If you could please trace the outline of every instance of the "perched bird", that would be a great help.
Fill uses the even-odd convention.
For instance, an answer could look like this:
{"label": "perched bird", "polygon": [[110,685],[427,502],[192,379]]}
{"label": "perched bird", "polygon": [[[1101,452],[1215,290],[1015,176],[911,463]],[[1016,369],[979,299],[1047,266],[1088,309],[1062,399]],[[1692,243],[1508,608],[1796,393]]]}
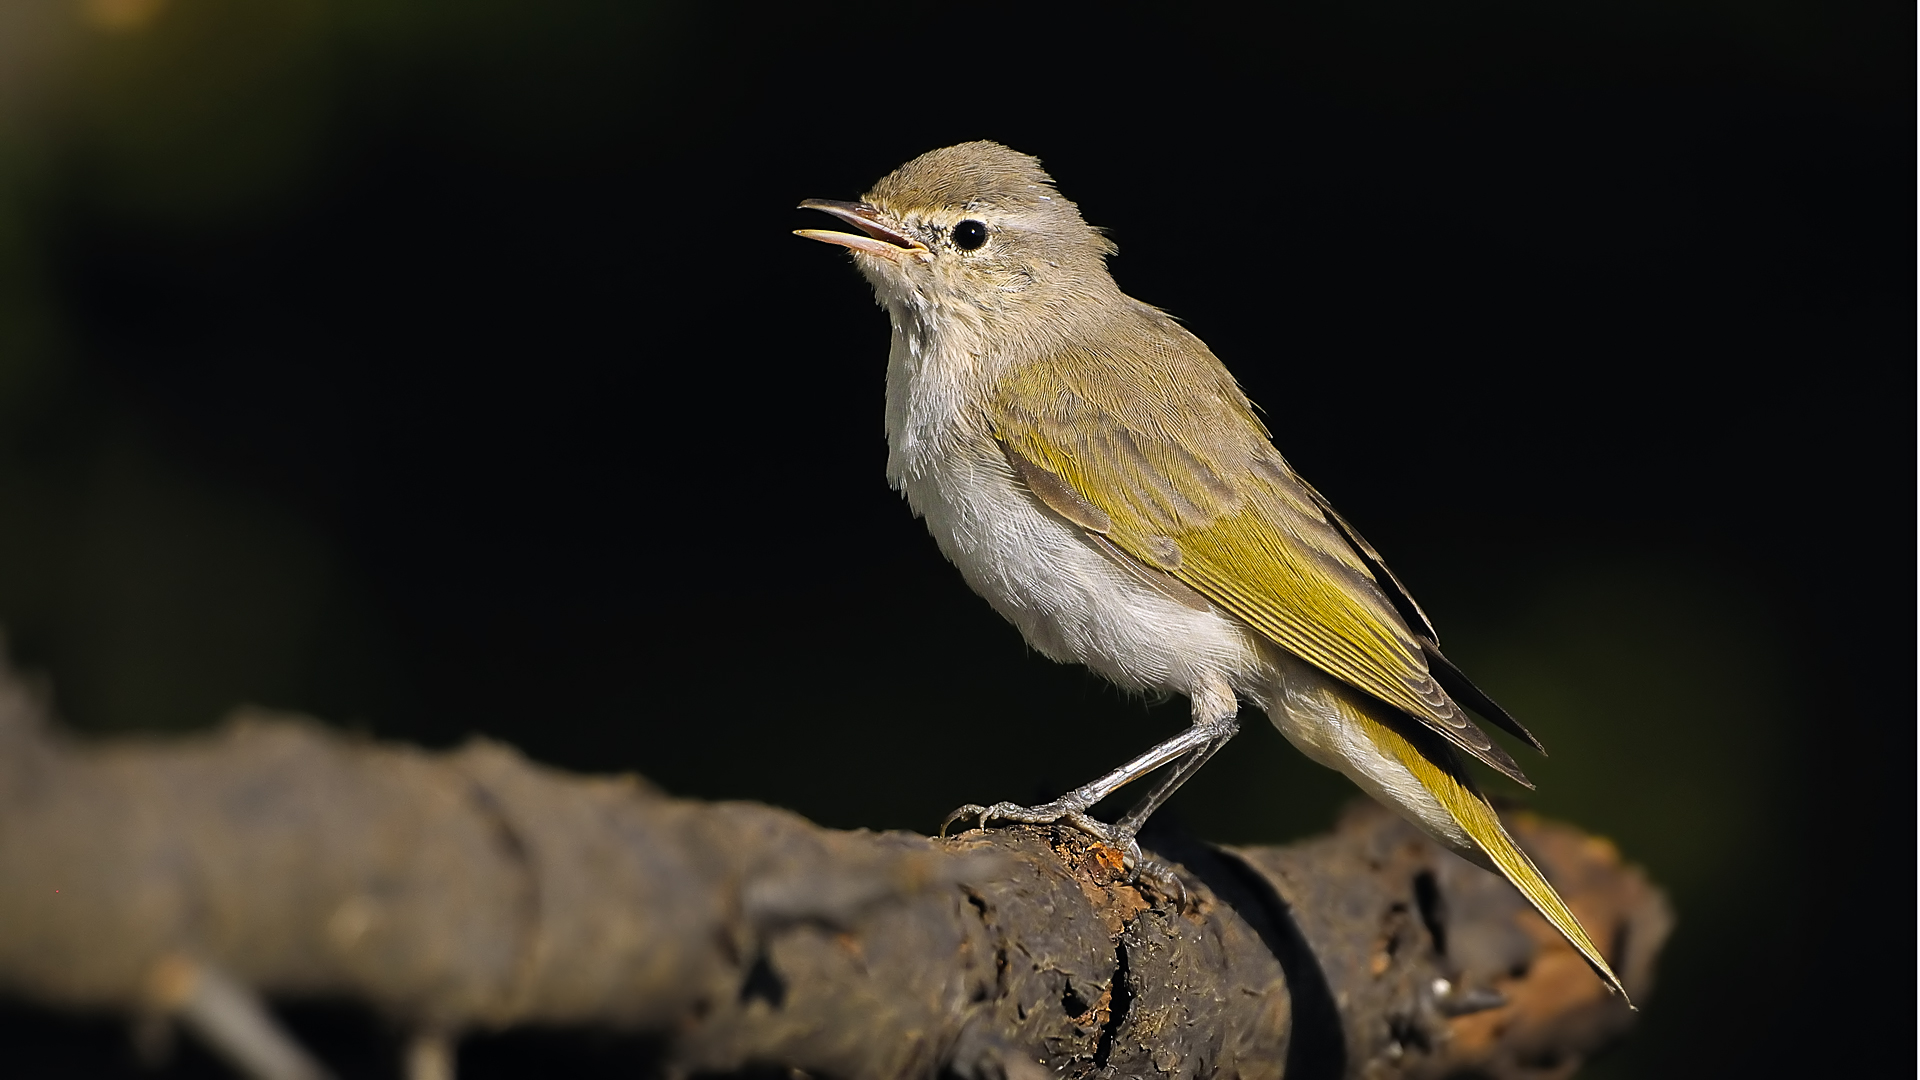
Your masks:
{"label": "perched bird", "polygon": [[[1122,293],[1104,262],[1117,249],[1056,190],[1036,158],[984,140],[930,151],[883,178],[859,202],[805,201],[859,231],[797,230],[798,235],[847,247],[893,323],[886,384],[887,475],[970,585],[1048,658],[1083,664],[1128,690],[1183,694],[1192,702],[1191,728],[1044,806],[964,806],[951,817],[1069,823],[1121,848],[1136,869],[1143,861],[1134,837],[1150,814],[1235,734],[1240,701],[1256,704],[1304,754],[1336,770],[1453,850],[1508,879],[1616,991],[1625,989],[1564,902],[1512,839],[1460,760],[1463,753],[1530,787],[1515,760],[1472,721],[1462,705],[1540,749],[1540,742],[1445,659],[1429,621],[1372,548],[1281,456],[1245,394],[1207,346],[1163,312]],[[1111,826],[1088,816],[1095,802],[1163,766],[1170,768],[1140,804]]]}

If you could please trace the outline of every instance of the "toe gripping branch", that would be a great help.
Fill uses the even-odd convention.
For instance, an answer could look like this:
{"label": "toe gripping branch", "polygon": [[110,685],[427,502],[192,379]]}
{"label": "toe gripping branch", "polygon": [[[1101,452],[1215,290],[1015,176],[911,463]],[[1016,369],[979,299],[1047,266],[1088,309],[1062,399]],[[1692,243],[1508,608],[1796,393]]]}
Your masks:
{"label": "toe gripping branch", "polygon": [[[955,822],[971,818],[984,830],[995,820],[1038,825],[1065,824],[1117,850],[1132,880],[1146,879],[1184,908],[1189,894],[1171,865],[1143,854],[1136,838],[1149,817],[1238,732],[1239,724],[1235,715],[1220,718],[1198,720],[1186,730],[1060,798],[1032,807],[1002,801],[990,806],[967,804],[956,809],[945,818],[938,833],[944,837]],[[1122,787],[1170,763],[1174,766],[1138,804],[1110,826],[1090,816],[1089,810]]]}

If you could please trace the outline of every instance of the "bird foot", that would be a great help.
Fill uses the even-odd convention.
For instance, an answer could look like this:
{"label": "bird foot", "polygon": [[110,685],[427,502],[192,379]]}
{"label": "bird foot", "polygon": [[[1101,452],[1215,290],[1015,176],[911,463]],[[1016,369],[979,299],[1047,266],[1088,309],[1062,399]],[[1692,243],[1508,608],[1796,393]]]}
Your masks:
{"label": "bird foot", "polygon": [[1124,846],[1111,827],[1093,818],[1085,812],[1085,806],[1076,800],[1065,798],[1033,807],[1026,807],[1004,801],[990,806],[970,804],[959,807],[947,816],[940,827],[939,835],[944,837],[954,822],[974,817],[979,828],[987,828],[990,822],[997,820],[1031,824],[1054,824],[1064,822],[1104,843]]}
{"label": "bird foot", "polygon": [[1003,802],[988,806],[967,804],[950,813],[940,826],[939,835],[944,837],[954,822],[974,818],[979,828],[987,828],[992,821],[1008,821],[1029,824],[1066,824],[1119,852],[1130,883],[1145,882],[1176,903],[1182,911],[1189,906],[1189,893],[1172,867],[1159,859],[1144,854],[1135,838],[1091,817],[1077,800],[1065,798],[1032,807]]}

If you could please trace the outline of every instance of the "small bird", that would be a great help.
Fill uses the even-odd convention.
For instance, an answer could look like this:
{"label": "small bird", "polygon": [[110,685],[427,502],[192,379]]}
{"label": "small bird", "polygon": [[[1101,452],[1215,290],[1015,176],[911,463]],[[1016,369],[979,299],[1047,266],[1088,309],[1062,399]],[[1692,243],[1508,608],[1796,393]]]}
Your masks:
{"label": "small bird", "polygon": [[[1082,787],[1041,806],[964,806],[950,818],[1069,824],[1120,848],[1137,872],[1146,864],[1134,839],[1147,817],[1237,732],[1240,701],[1253,703],[1308,757],[1341,773],[1452,850],[1508,879],[1623,997],[1625,988],[1561,898],[1512,839],[1461,761],[1461,752],[1531,788],[1515,760],[1472,721],[1463,705],[1544,752],[1539,741],[1444,657],[1431,623],[1374,550],[1283,458],[1238,383],[1204,343],[1163,312],[1122,293],[1105,265],[1117,248],[1059,193],[1037,158],[983,140],[929,151],[883,178],[858,202],[807,200],[800,207],[827,212],[859,231],[796,230],[797,235],[847,247],[893,324],[886,383],[887,476],[969,584],[1048,658],[1085,665],[1127,690],[1187,696],[1192,726]],[[1170,768],[1138,805],[1110,826],[1087,811],[1120,787],[1165,766]]]}

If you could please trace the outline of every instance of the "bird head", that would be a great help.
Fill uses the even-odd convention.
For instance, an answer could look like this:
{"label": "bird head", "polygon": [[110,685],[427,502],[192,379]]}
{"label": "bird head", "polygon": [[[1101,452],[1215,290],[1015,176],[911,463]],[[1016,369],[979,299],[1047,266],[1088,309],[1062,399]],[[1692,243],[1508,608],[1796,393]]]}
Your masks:
{"label": "bird head", "polygon": [[1117,249],[1108,239],[1082,219],[1076,205],[1060,195],[1037,159],[990,141],[975,141],[935,150],[916,157],[881,180],[858,203],[807,199],[800,207],[825,211],[859,230],[858,234],[820,229],[795,230],[798,235],[847,247],[885,306],[909,308],[938,319],[942,315],[996,322],[1046,310],[1053,322],[1074,304],[1116,291],[1103,260]]}

